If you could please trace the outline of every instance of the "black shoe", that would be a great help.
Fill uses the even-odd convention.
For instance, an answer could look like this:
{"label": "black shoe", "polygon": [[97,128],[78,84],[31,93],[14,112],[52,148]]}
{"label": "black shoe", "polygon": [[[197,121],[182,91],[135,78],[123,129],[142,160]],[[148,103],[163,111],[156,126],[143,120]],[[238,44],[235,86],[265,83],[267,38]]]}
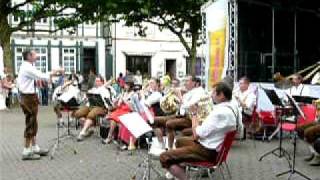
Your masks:
{"label": "black shoe", "polygon": [[41,156],[37,154],[31,153],[30,153],[26,155],[23,154],[22,156],[22,160],[40,160],[41,158]]}
{"label": "black shoe", "polygon": [[314,157],[309,163],[310,166],[320,166],[320,156],[314,156]]}
{"label": "black shoe", "polygon": [[64,122],[58,122],[57,124],[58,128],[63,128],[64,126]]}

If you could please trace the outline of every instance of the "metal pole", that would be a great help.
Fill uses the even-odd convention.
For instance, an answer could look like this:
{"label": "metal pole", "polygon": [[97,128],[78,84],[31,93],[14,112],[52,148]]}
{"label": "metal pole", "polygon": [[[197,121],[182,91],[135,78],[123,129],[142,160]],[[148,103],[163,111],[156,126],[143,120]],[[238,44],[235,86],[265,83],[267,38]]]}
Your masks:
{"label": "metal pole", "polygon": [[113,77],[116,78],[116,58],[117,58],[116,54],[117,56],[116,49],[117,51],[116,46],[116,27],[117,21],[114,21],[114,32],[115,30],[114,35],[114,55],[113,68],[114,66],[113,73],[114,71]]}
{"label": "metal pole", "polygon": [[275,40],[275,30],[274,32],[275,26],[275,10],[273,6],[272,8],[272,63],[271,74],[273,75],[275,73],[276,57]]}
{"label": "metal pole", "polygon": [[294,72],[297,72],[297,53],[298,55],[297,48],[297,23],[296,25],[297,21],[297,15],[295,10],[294,12],[294,55],[293,53],[294,57]]}

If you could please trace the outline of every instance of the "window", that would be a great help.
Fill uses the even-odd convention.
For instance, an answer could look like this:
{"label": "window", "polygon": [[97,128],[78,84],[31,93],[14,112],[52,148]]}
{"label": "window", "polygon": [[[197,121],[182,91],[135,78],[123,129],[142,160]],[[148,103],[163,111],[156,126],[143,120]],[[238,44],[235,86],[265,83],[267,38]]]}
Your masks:
{"label": "window", "polygon": [[43,25],[48,24],[48,22],[47,18],[44,18],[36,20],[36,24],[45,24]]}
{"label": "window", "polygon": [[76,66],[75,68],[76,64],[75,61],[76,57],[75,59],[76,54],[75,53],[75,49],[73,48],[64,48],[63,51],[63,67],[66,73],[70,74],[76,71]]}
{"label": "window", "polygon": [[[202,59],[198,57],[196,59],[196,63],[195,68],[196,68],[195,72],[196,76],[200,76],[202,75],[201,72],[203,67],[205,67],[205,64],[202,63]],[[186,72],[187,74],[191,74],[191,61],[188,57],[186,60]]]}
{"label": "window", "polygon": [[[47,62],[48,57],[47,56],[47,48],[43,47],[41,48],[30,48],[33,49],[37,54],[37,60],[35,64],[36,68],[41,71],[45,73],[48,71]],[[18,73],[20,66],[23,60],[22,52],[27,48],[25,47],[15,47],[15,61],[16,73]]]}
{"label": "window", "polygon": [[19,22],[19,17],[17,16],[13,16],[13,21],[15,22]]}
{"label": "window", "polygon": [[46,51],[47,52],[46,48],[34,48],[34,49],[37,53],[38,59],[37,57],[36,65],[37,69],[45,73],[46,71],[47,73],[47,55]]}
{"label": "window", "polygon": [[127,70],[128,70],[134,74],[135,74],[138,69],[144,77],[145,76],[147,75],[150,76],[151,74],[151,56],[127,56],[126,59],[126,66]]}

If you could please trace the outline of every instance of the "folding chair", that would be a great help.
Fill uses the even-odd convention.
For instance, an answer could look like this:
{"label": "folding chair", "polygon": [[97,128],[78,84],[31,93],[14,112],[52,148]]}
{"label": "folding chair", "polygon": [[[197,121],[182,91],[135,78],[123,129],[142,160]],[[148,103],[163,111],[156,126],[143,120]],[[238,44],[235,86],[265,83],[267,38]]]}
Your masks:
{"label": "folding chair", "polygon": [[228,154],[234,139],[237,132],[238,131],[231,131],[226,134],[226,135],[216,158],[215,161],[211,162],[212,161],[200,162],[195,162],[185,163],[186,167],[186,171],[188,178],[190,173],[189,173],[191,168],[199,169],[198,170],[198,172],[203,172],[201,171],[205,170],[207,171],[210,178],[211,179],[213,179],[213,177],[211,173],[211,170],[219,169],[220,172],[223,179],[225,179],[222,168],[224,168],[223,165],[224,164],[227,170],[228,174],[231,180],[232,176],[230,170],[226,161],[228,156]]}

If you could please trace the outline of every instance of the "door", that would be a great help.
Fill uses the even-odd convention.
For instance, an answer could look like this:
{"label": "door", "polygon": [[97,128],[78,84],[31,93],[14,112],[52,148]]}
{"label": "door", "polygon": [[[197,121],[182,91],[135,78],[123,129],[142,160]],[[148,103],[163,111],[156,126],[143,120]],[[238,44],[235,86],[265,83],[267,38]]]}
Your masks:
{"label": "door", "polygon": [[91,68],[92,70],[93,68],[94,72],[97,72],[96,68],[95,53],[96,49],[94,48],[84,48],[83,51],[83,73],[84,75],[88,75]]}
{"label": "door", "polygon": [[165,74],[169,74],[171,76],[169,77],[174,77],[175,79],[176,75],[176,60],[174,59],[166,59],[165,62]]}

